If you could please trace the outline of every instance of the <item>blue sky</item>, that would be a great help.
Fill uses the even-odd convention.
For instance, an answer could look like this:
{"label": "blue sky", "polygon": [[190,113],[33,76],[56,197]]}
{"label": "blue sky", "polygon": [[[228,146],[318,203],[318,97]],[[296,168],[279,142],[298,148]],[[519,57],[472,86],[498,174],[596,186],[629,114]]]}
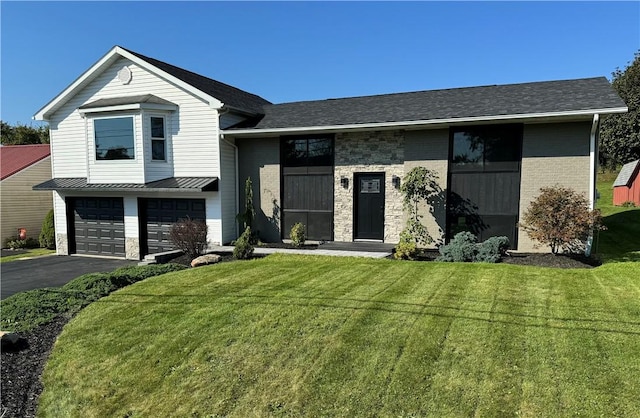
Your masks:
{"label": "blue sky", "polygon": [[616,67],[624,68],[640,47],[640,2],[285,2],[1,2],[1,119],[10,123],[31,123],[31,116],[116,44],[218,80],[259,95],[275,103],[432,89],[612,75]]}

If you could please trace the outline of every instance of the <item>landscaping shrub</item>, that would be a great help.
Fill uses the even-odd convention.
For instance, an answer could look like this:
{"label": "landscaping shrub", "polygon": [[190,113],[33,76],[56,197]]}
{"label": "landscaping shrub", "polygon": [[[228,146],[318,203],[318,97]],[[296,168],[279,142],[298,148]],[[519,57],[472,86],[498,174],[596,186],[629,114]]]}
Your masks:
{"label": "landscaping shrub", "polygon": [[66,313],[75,313],[88,304],[105,296],[118,289],[147,278],[187,268],[181,265],[169,263],[160,265],[122,267],[109,273],[91,273],[83,275],[69,282],[61,288],[53,288],[37,289],[16,294],[1,302],[2,316],[0,323],[2,330],[15,331],[25,331],[50,321],[58,315]]}
{"label": "landscaping shrub", "polygon": [[15,236],[5,239],[5,248],[10,248],[15,250],[18,249],[30,249],[39,247],[39,242],[33,238],[27,238],[26,240],[22,240]]}
{"label": "landscaping shrub", "polygon": [[444,245],[439,248],[440,255],[435,261],[458,262],[470,262],[474,261],[477,251],[477,239],[475,235],[467,231],[463,231],[455,235],[448,245]]}
{"label": "landscaping shrub", "polygon": [[2,316],[0,322],[0,326],[3,331],[27,331],[50,321],[64,312],[75,311],[83,304],[82,300],[77,298],[73,293],[57,288],[42,288],[18,293],[9,297],[1,302]]}
{"label": "landscaping shrub", "polygon": [[509,238],[502,236],[496,237],[492,237],[481,243],[477,243],[477,239],[475,235],[468,231],[464,231],[455,235],[448,245],[444,245],[440,247],[439,251],[441,255],[435,261],[456,262],[483,262],[496,263],[506,254],[509,247]]}
{"label": "landscaping shrub", "polygon": [[636,204],[632,201],[626,201],[621,204],[621,207],[636,207]]}
{"label": "landscaping shrub", "polygon": [[233,253],[234,258],[241,260],[250,259],[252,256],[254,251],[254,247],[251,241],[252,239],[252,235],[250,227],[246,227],[245,231],[242,234],[236,241]]}
{"label": "landscaping shrub", "polygon": [[290,233],[290,237],[293,246],[298,247],[302,247],[306,240],[306,235],[305,226],[301,223],[297,223],[292,226]]}
{"label": "landscaping shrub", "polygon": [[590,210],[587,198],[571,189],[559,186],[540,188],[541,193],[530,205],[523,215],[521,226],[533,240],[550,247],[552,253],[556,255],[559,251],[576,252],[584,250],[586,240],[593,231],[605,229],[601,222],[601,216],[598,210]]}
{"label": "landscaping shrub", "polygon": [[182,219],[172,225],[169,232],[169,236],[171,241],[175,247],[181,250],[188,256],[192,258],[195,258],[203,254],[207,246],[207,232],[208,228],[204,220],[194,220],[189,217],[185,219]]}
{"label": "landscaping shrub", "polygon": [[47,214],[44,219],[42,225],[41,232],[39,236],[39,245],[44,248],[51,249],[55,249],[56,245],[55,238],[55,233],[54,212],[52,208]]}
{"label": "landscaping shrub", "polygon": [[478,249],[474,261],[480,262],[497,263],[502,257],[506,255],[509,248],[510,243],[508,238],[504,236],[498,236],[496,237],[491,237],[478,245]]}
{"label": "landscaping shrub", "polygon": [[399,243],[395,247],[394,258],[398,259],[411,260],[415,259],[418,251],[416,241],[410,233],[405,229],[401,234]]}

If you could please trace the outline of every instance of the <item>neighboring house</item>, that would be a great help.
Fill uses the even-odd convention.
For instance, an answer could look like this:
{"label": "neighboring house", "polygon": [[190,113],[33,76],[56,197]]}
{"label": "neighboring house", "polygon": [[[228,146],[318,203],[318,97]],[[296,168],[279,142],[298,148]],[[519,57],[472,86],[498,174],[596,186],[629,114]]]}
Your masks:
{"label": "neighboring house", "polygon": [[236,88],[116,46],[34,116],[50,123],[54,179],[35,188],[54,191],[58,254],[78,253],[121,256],[136,259],[146,254],[170,248],[166,234],[171,223],[186,215],[207,220],[210,244],[228,243],[237,237],[236,213],[241,213],[245,179],[251,176],[257,215],[256,228],[263,240],[276,241],[286,238],[293,223],[304,222],[310,239],[343,241],[366,240],[397,242],[404,223],[400,186],[402,177],[413,167],[424,166],[437,172],[442,190],[424,211],[430,233],[441,241],[461,229],[475,230],[481,239],[494,235],[508,235],[515,250],[532,251],[534,245],[516,224],[541,187],[559,183],[585,193],[594,201],[599,121],[603,115],[628,111],[604,77],[585,79],[429,91],[278,104]]}
{"label": "neighboring house", "polygon": [[621,205],[627,202],[631,202],[640,207],[640,160],[634,161],[624,165],[618,175],[613,185],[613,205]]}
{"label": "neighboring house", "polygon": [[51,178],[51,161],[49,144],[42,145],[13,145],[0,147],[0,206],[1,243],[3,247],[7,238],[16,237],[20,228],[26,229],[26,237],[38,239],[45,216],[52,207],[51,193],[44,193],[33,191],[32,187]]}

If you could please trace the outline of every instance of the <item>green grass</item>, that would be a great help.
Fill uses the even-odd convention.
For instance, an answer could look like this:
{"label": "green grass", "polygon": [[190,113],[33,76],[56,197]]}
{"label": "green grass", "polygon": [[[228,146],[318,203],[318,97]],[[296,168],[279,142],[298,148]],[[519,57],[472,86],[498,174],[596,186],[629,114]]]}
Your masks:
{"label": "green grass", "polygon": [[9,255],[0,257],[0,263],[13,262],[24,258],[28,258],[55,254],[55,250],[52,250],[44,248],[37,248],[33,249],[24,250],[27,252],[13,255]]}
{"label": "green grass", "polygon": [[45,368],[39,414],[46,417],[257,416],[636,416],[640,408],[640,276],[636,263],[610,263],[595,269],[563,270],[507,265],[401,262],[389,260],[273,255],[262,259],[222,264],[163,275],[134,284],[90,305],[65,327]]}
{"label": "green grass", "polygon": [[594,250],[605,262],[628,261],[640,261],[640,208],[629,208],[614,206],[612,184],[616,177],[616,172],[598,173],[597,189],[601,195],[596,207],[602,211],[604,225],[609,229],[599,232],[594,244]]}

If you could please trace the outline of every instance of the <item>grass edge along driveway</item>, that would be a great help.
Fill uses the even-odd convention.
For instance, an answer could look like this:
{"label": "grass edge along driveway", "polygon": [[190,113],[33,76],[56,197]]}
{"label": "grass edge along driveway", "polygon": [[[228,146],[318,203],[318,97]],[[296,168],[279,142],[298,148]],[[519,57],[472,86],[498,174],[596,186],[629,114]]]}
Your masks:
{"label": "grass edge along driveway", "polygon": [[592,270],[562,270],[502,265],[397,262],[389,260],[273,255],[263,259],[218,265],[159,276],[125,288],[89,306],[65,327],[46,366],[39,413],[43,416],[298,416],[567,416],[634,416],[640,408],[640,283],[636,263],[611,263]]}

